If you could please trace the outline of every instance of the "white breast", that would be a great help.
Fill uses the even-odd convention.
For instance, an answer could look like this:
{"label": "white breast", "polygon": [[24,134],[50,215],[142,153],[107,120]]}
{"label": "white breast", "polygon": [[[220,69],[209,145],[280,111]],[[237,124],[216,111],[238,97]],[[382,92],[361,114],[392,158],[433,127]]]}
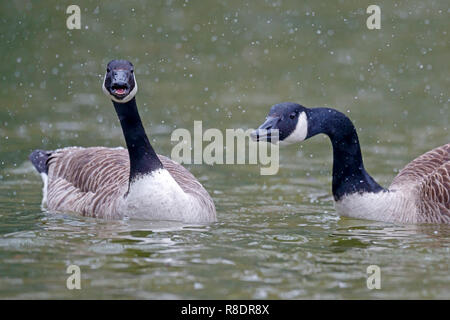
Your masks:
{"label": "white breast", "polygon": [[42,172],[41,175],[43,182],[43,193],[42,206],[46,206],[47,205],[47,201],[48,183],[48,175],[46,173]]}
{"label": "white breast", "polygon": [[141,177],[134,181],[130,186],[123,210],[123,215],[134,219],[157,220],[173,220],[194,223],[204,223],[211,222],[210,215],[205,213],[205,209],[201,205],[198,200],[189,194],[185,193],[166,169],[160,169],[152,173]]}
{"label": "white breast", "polygon": [[390,191],[374,193],[365,193],[361,194],[357,193],[348,195],[345,196],[335,203],[336,210],[340,215],[354,218],[374,220],[390,222],[409,223],[417,223],[417,209],[409,190],[399,190],[395,191]]}

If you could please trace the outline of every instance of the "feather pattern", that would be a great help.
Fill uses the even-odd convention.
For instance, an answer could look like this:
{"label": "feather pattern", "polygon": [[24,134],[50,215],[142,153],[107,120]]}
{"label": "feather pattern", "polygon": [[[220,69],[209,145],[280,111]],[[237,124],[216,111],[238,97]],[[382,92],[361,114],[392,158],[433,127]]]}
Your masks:
{"label": "feather pattern", "polygon": [[378,193],[366,192],[346,195],[335,204],[337,211],[342,215],[351,217],[403,223],[439,223],[450,224],[450,144],[446,144],[430,151],[420,156],[404,167],[394,179],[389,189]]}
{"label": "feather pattern", "polygon": [[[88,148],[76,147],[69,147],[52,152],[47,162],[48,170],[48,181],[47,204],[48,209],[58,211],[79,213],[85,216],[114,219],[121,218],[127,214],[126,198],[129,187],[130,164],[128,151],[123,148],[92,147]],[[159,155],[158,156],[163,165],[183,191],[210,214],[210,220],[215,221],[215,206],[209,194],[197,180],[186,168],[166,157]]]}
{"label": "feather pattern", "polygon": [[417,208],[417,223],[445,223],[450,224],[450,143],[446,144],[429,151],[415,159],[402,169],[394,179],[389,190],[407,190],[411,193]]}

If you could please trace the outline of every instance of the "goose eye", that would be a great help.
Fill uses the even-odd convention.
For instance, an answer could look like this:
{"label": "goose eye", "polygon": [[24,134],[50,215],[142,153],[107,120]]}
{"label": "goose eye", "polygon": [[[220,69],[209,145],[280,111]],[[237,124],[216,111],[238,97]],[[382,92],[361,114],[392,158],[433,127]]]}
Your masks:
{"label": "goose eye", "polygon": [[294,119],[296,117],[296,113],[291,113],[290,115],[290,119]]}

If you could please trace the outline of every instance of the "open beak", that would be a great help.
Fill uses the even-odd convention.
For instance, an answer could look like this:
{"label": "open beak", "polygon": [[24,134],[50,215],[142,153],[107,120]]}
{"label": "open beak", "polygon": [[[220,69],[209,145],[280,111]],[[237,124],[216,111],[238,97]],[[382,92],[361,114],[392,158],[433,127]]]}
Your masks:
{"label": "open beak", "polygon": [[253,131],[250,135],[250,136],[254,141],[258,141],[277,142],[278,140],[278,131],[277,124],[280,118],[278,117],[274,117],[268,116],[270,117],[267,117],[265,122],[257,129]]}
{"label": "open beak", "polygon": [[130,91],[130,86],[128,82],[129,76],[128,71],[124,70],[115,70],[113,73],[112,77],[111,86],[111,93],[115,96],[119,98],[122,98],[128,95]]}

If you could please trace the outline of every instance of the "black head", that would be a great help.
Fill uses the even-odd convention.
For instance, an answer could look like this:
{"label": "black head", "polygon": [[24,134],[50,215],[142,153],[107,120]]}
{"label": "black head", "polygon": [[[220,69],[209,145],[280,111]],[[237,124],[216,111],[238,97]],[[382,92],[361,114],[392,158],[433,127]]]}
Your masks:
{"label": "black head", "polygon": [[132,63],[126,60],[113,60],[108,63],[103,85],[103,91],[114,101],[120,103],[125,103],[129,101],[136,95],[137,91],[137,84],[135,78],[134,71],[134,67]]}
{"label": "black head", "polygon": [[266,141],[275,143],[279,141],[287,144],[302,141],[306,139],[308,130],[307,113],[308,109],[298,104],[289,102],[284,102],[273,106],[269,112],[265,122],[250,135],[255,141]]}

